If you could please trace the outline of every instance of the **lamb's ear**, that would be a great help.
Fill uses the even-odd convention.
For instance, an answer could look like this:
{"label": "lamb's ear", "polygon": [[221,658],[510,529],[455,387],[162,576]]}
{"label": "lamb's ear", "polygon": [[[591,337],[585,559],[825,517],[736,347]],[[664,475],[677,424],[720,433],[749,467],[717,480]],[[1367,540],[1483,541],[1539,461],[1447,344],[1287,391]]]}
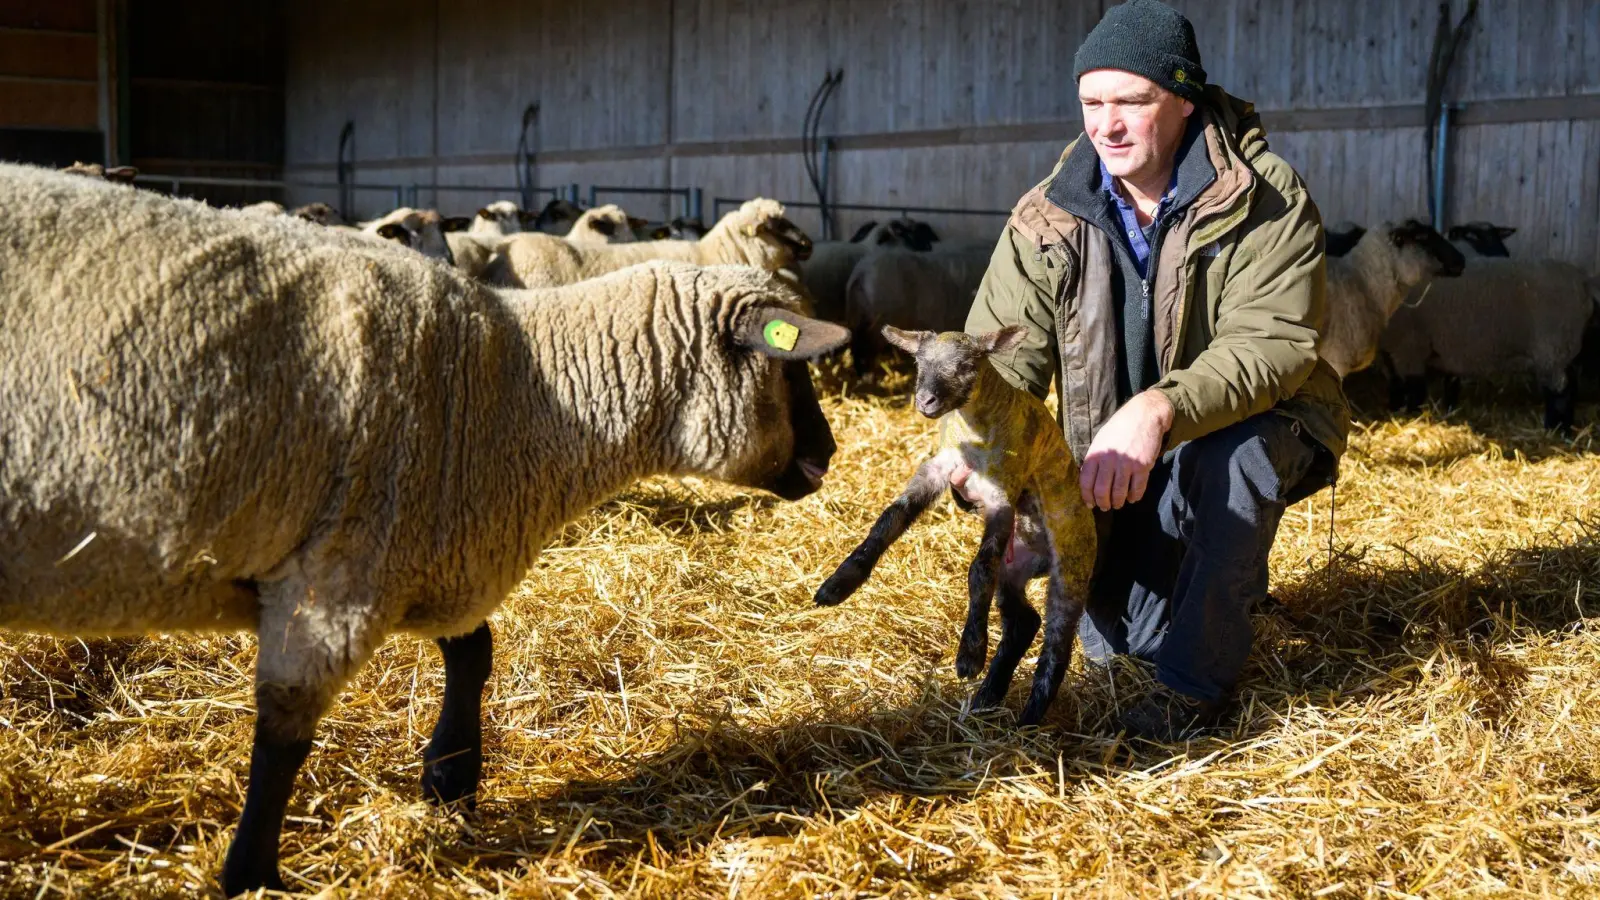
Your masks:
{"label": "lamb's ear", "polygon": [[386,239],[409,244],[410,234],[403,224],[390,222],[381,226],[375,231],[379,236]]}
{"label": "lamb's ear", "polygon": [[472,222],[472,218],[460,216],[444,218],[441,223],[441,230],[447,233],[465,231],[469,230]]}
{"label": "lamb's ear", "polygon": [[850,332],[842,326],[814,319],[778,307],[763,307],[747,315],[735,341],[741,346],[774,358],[784,360],[803,360],[815,358],[842,348],[849,341]]}
{"label": "lamb's ear", "polygon": [[1027,329],[1020,325],[1013,325],[982,335],[979,340],[986,354],[991,354],[1005,352],[1015,348],[1026,335]]}
{"label": "lamb's ear", "polygon": [[892,345],[913,356],[917,353],[923,343],[936,335],[930,331],[908,331],[899,329],[893,326],[885,326],[882,330],[885,339]]}

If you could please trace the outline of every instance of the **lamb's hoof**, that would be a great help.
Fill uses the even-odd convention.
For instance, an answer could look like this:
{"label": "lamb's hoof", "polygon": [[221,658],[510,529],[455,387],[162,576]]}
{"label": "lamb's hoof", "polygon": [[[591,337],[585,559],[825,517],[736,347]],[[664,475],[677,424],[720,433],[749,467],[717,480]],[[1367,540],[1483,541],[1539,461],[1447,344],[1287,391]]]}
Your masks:
{"label": "lamb's hoof", "polygon": [[836,606],[852,595],[866,580],[867,574],[846,562],[818,589],[814,596],[814,603],[823,606]]}
{"label": "lamb's hoof", "polygon": [[976,641],[969,641],[965,638],[961,641],[955,663],[955,670],[958,676],[964,680],[974,678],[981,672],[987,653],[987,635],[983,639]]}
{"label": "lamb's hoof", "polygon": [[972,697],[970,704],[970,710],[974,712],[986,712],[999,708],[1004,702],[1008,686],[998,686],[986,681]]}
{"label": "lamb's hoof", "polygon": [[426,759],[421,780],[422,794],[428,802],[438,806],[457,807],[470,812],[476,809],[476,797],[481,771],[481,752],[462,751],[455,754],[437,759]]}
{"label": "lamb's hoof", "polygon": [[1018,719],[1019,725],[1024,727],[1035,726],[1042,722],[1052,702],[1052,698],[1036,690],[1032,692]]}

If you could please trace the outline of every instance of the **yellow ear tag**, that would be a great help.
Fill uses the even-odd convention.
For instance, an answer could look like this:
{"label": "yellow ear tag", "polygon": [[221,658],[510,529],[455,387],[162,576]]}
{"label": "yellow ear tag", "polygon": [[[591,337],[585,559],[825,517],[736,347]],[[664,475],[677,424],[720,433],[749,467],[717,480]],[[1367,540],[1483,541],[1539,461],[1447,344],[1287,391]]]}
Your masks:
{"label": "yellow ear tag", "polygon": [[770,346],[785,351],[792,351],[796,345],[800,331],[798,327],[779,319],[773,319],[767,323],[763,330],[763,336],[766,343]]}

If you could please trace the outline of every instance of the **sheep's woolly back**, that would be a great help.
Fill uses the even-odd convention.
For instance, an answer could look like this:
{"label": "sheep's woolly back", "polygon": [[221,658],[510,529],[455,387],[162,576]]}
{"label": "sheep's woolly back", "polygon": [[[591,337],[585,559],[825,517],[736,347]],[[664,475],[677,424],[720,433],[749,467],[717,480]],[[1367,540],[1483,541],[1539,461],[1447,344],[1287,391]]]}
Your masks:
{"label": "sheep's woolly back", "polygon": [[797,302],[775,279],[749,270],[656,264],[551,293],[494,291],[406,250],[287,217],[258,217],[44,170],[8,165],[0,170],[0,384],[0,626],[73,634],[248,626],[272,619],[273,584],[312,584],[317,603],[303,611],[358,653],[396,627],[434,635],[468,631],[512,589],[544,542],[564,523],[644,474],[694,471],[737,476],[782,453],[788,428],[761,421],[784,402],[775,364],[759,354],[731,351],[727,335],[755,306]]}
{"label": "sheep's woolly back", "polygon": [[758,197],[725,216],[699,241],[666,240],[580,247],[552,236],[528,233],[513,236],[501,249],[485,276],[490,283],[502,286],[536,288],[573,284],[650,260],[661,259],[685,261],[701,265],[746,265],[772,272],[794,264],[794,254],[760,228],[784,219],[782,204]]}
{"label": "sheep's woolly back", "polygon": [[[564,239],[579,246],[590,246],[625,243],[634,243],[636,239],[630,224],[629,215],[616,204],[606,204],[583,212]],[[605,231],[598,226],[602,223],[609,228]]]}
{"label": "sheep's woolly back", "polygon": [[1596,309],[1585,271],[1561,261],[1471,257],[1460,277],[1432,279],[1427,293],[1415,307],[1402,307],[1395,315],[1381,341],[1399,376],[1423,375],[1429,368],[1456,375],[1482,376],[1531,371],[1546,388],[1559,389],[1564,386],[1566,368],[1577,358],[1586,326]]}
{"label": "sheep's woolly back", "polygon": [[1319,353],[1341,377],[1368,367],[1375,359],[1381,335],[1411,288],[1425,280],[1433,259],[1425,251],[1413,245],[1397,249],[1389,238],[1395,223],[1385,222],[1365,233],[1347,256],[1329,259],[1327,265],[1327,315],[1318,349]]}

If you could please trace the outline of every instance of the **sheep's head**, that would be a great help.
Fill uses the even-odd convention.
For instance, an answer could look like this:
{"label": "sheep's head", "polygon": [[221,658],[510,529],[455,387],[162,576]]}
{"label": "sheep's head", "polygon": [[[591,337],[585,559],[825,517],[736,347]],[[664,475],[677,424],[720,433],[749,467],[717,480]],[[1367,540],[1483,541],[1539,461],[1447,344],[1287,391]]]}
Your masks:
{"label": "sheep's head", "polygon": [[991,354],[1015,348],[1027,331],[1021,326],[1009,326],[998,331],[975,336],[960,332],[906,331],[887,325],[882,331],[889,343],[914,356],[917,368],[914,402],[917,411],[930,418],[937,418],[960,409],[969,401],[982,366]]}
{"label": "sheep's head", "polygon": [[290,215],[318,224],[328,226],[344,224],[344,220],[329,204],[321,202],[314,202],[297,208],[291,211]]}
{"label": "sheep's head", "polygon": [[65,173],[72,174],[125,184],[132,185],[139,173],[138,168],[131,166],[106,167],[98,163],[84,163],[80,161],[59,170]]}
{"label": "sheep's head", "polygon": [[1355,223],[1345,221],[1336,224],[1325,229],[1325,251],[1328,257],[1341,257],[1347,255],[1356,245],[1366,233],[1367,229]]}
{"label": "sheep's head", "polygon": [[671,239],[686,240],[698,240],[704,237],[709,231],[700,218],[679,216],[667,223],[668,235]]}
{"label": "sheep's head", "polygon": [[367,224],[363,230],[411,248],[428,257],[454,264],[453,256],[444,237],[444,221],[436,210],[420,210],[402,207],[377,220]]}
{"label": "sheep's head", "polygon": [[632,217],[615,204],[607,204],[584,211],[571,228],[566,238],[576,243],[598,244],[635,242],[636,238],[633,229],[636,223],[641,226],[645,224],[644,220]]}
{"label": "sheep's head", "polygon": [[685,267],[678,277],[694,280],[703,314],[709,316],[713,338],[704,346],[707,353],[694,367],[694,389],[678,407],[680,452],[687,469],[729,482],[765,490],[787,500],[797,500],[819,489],[837,445],[813,387],[808,361],[842,348],[850,338],[847,328],[801,315],[799,294],[775,276],[743,266]]}
{"label": "sheep's head", "polygon": [[1459,276],[1465,267],[1465,256],[1429,224],[1413,219],[1409,219],[1397,225],[1386,223],[1382,230],[1396,254],[1398,274],[1403,283],[1412,285],[1419,284],[1434,276]]}
{"label": "sheep's head", "polygon": [[514,201],[502,200],[490,203],[478,209],[470,224],[469,233],[480,235],[509,235],[524,231],[524,222],[528,215]]}
{"label": "sheep's head", "polygon": [[786,216],[783,206],[777,202],[762,197],[745,202],[740,208],[724,217],[707,237],[713,239],[719,230],[739,241],[747,263],[769,271],[787,267],[798,261],[809,260],[813,247],[811,239]]}
{"label": "sheep's head", "polygon": [[1510,252],[1503,241],[1518,230],[1514,227],[1498,226],[1489,222],[1479,220],[1451,227],[1446,236],[1452,241],[1462,241],[1468,244],[1480,257],[1510,257]]}
{"label": "sheep's head", "polygon": [[932,244],[941,240],[932,227],[926,223],[908,218],[897,218],[881,224],[875,221],[867,221],[849,240],[854,243],[863,243],[873,247],[897,246],[920,252],[933,250]]}
{"label": "sheep's head", "polygon": [[556,199],[548,202],[540,212],[530,218],[525,216],[522,220],[523,229],[559,236],[563,236],[569,233],[573,225],[583,213],[582,207],[563,199]]}

